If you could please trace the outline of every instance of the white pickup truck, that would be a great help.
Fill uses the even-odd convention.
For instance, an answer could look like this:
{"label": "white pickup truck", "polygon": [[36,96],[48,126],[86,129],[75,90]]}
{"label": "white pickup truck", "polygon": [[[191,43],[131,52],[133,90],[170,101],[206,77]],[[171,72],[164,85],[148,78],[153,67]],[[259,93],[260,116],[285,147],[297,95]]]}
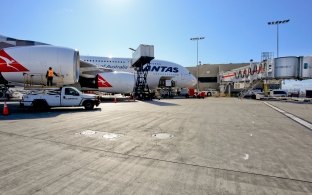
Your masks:
{"label": "white pickup truck", "polygon": [[39,111],[47,110],[52,107],[69,107],[84,106],[86,110],[92,110],[96,104],[97,107],[100,103],[99,97],[97,95],[89,94],[84,94],[76,88],[72,87],[63,87],[56,89],[46,89],[42,90],[30,91],[30,93],[23,95],[22,100],[20,103],[22,107],[32,107],[34,110]]}

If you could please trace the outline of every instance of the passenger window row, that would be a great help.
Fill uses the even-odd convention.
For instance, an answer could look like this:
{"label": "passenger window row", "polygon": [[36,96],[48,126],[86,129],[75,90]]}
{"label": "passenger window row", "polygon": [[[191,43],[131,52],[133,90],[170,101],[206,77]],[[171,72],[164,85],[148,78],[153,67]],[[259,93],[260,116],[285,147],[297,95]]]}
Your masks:
{"label": "passenger window row", "polygon": [[[82,61],[91,62],[106,62],[109,63],[107,62],[112,63],[126,63],[126,61],[115,61],[101,60],[84,60]],[[152,65],[161,65],[161,63],[149,63]],[[128,63],[130,62],[129,60]]]}

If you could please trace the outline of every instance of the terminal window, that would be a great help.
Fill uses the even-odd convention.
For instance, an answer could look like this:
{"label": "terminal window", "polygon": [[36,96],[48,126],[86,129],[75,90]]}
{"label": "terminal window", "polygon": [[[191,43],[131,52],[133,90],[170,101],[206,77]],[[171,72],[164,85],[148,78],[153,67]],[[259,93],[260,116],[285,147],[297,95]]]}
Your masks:
{"label": "terminal window", "polygon": [[200,77],[198,78],[199,82],[204,83],[216,83],[217,81],[217,77]]}

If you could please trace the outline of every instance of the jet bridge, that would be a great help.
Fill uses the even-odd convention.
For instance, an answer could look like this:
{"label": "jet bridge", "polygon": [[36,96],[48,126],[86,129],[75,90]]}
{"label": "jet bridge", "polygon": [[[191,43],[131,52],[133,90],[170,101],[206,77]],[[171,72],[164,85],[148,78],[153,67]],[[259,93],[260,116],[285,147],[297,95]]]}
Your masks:
{"label": "jet bridge", "polygon": [[148,73],[149,68],[150,70],[150,61],[154,59],[154,46],[152,45],[145,45],[141,44],[135,51],[132,56],[131,65],[131,66],[135,68],[137,76],[135,85],[134,90],[134,97],[141,100],[150,100],[151,96],[149,88],[147,83],[146,80]]}
{"label": "jet bridge", "polygon": [[242,67],[228,71],[220,73],[220,84],[223,89],[231,83],[232,83],[236,86],[242,86],[243,91],[241,94],[244,95],[243,92],[246,92],[246,93],[262,81],[266,84],[273,82],[279,81],[283,79],[296,79],[301,80],[308,79],[312,79],[312,56],[302,56],[298,57],[294,56],[287,56],[289,57],[269,58],[263,58],[260,63],[254,63],[251,61],[249,66]]}

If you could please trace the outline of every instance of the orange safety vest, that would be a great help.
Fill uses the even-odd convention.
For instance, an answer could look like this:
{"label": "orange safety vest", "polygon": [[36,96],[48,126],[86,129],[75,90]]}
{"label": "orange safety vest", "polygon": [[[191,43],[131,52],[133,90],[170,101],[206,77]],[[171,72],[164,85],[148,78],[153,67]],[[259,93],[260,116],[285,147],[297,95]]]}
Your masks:
{"label": "orange safety vest", "polygon": [[54,76],[54,72],[52,68],[51,70],[48,70],[48,77],[53,77]]}

